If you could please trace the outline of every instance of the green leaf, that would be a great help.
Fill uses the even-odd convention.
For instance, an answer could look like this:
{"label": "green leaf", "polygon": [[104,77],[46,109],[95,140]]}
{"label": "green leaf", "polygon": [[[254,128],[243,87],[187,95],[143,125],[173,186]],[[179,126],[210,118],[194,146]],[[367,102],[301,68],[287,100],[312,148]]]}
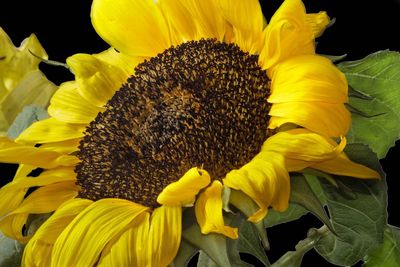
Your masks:
{"label": "green leaf", "polygon": [[16,241],[7,237],[0,231],[0,267],[16,267],[21,265],[21,261],[23,249],[22,245],[20,244]]}
{"label": "green leaf", "polygon": [[314,193],[311,188],[306,179],[303,175],[298,174],[291,177],[291,191],[290,202],[298,204],[302,206],[311,212],[333,232],[334,230],[329,218],[325,211],[323,204],[320,200]]}
{"label": "green leaf", "polygon": [[186,267],[189,263],[189,262],[192,258],[198,251],[198,250],[182,238],[178,252],[173,261],[170,265],[172,267]]}
{"label": "green leaf", "polygon": [[379,159],[384,158],[389,148],[393,146],[400,135],[400,55],[398,52],[386,51],[381,51],[370,55],[363,59],[350,62],[345,62],[338,64],[338,68],[345,74],[351,88],[349,102],[352,115],[352,126],[347,137],[349,143],[362,143],[370,146],[375,153],[377,153]]}
{"label": "green leaf", "polygon": [[230,251],[237,250],[242,253],[248,253],[254,256],[259,260],[266,266],[270,266],[270,264],[263,247],[261,244],[258,232],[255,228],[254,224],[247,221],[244,221],[241,226],[239,230],[239,238],[236,240],[230,240],[232,244],[234,244]]}
{"label": "green leaf", "polygon": [[[245,215],[246,219],[247,218],[254,214],[259,208],[254,202],[254,201],[242,192],[237,190],[231,190],[230,193],[230,197],[229,202]],[[262,220],[258,222],[253,224],[262,243],[265,249],[269,249],[269,244],[266,231],[266,227],[265,222]]]}
{"label": "green leaf", "polygon": [[197,263],[197,267],[219,267],[208,255],[208,254],[202,251],[200,251],[199,256],[198,262]]}
{"label": "green leaf", "polygon": [[387,206],[386,182],[378,160],[374,154],[367,146],[353,144],[346,147],[346,154],[353,160],[367,166],[380,172],[383,178],[379,180],[365,180],[348,177],[337,177],[338,188],[334,186],[324,179],[320,179],[320,181],[336,234],[328,233],[321,238],[316,244],[316,251],[332,263],[339,265],[351,265],[360,260],[383,241],[383,233],[387,220],[387,214],[386,210]]}
{"label": "green leaf", "polygon": [[270,227],[284,223],[296,220],[309,212],[306,209],[299,205],[294,203],[289,203],[289,207],[283,212],[279,212],[275,211],[272,209],[270,209],[267,216],[265,217],[264,222],[267,227]]}
{"label": "green leaf", "polygon": [[396,227],[389,225],[386,229],[384,235],[384,243],[371,252],[368,256],[365,257],[365,267],[379,267],[383,266],[388,267],[395,267],[400,266],[400,229]]}

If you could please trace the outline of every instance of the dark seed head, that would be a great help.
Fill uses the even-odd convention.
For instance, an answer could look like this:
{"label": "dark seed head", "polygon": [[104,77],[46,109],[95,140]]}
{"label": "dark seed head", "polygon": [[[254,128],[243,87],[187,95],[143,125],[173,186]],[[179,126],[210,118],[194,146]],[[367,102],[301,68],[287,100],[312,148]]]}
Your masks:
{"label": "dark seed head", "polygon": [[78,183],[81,187],[80,196],[94,200],[111,197],[131,200],[149,207],[157,207],[157,195],[168,185],[177,180],[189,169],[196,166],[201,167],[208,171],[213,179],[221,179],[232,169],[239,168],[252,159],[260,150],[261,146],[266,139],[270,105],[267,101],[269,94],[269,81],[267,75],[258,65],[258,57],[241,51],[236,45],[223,43],[208,38],[207,40],[191,41],[166,50],[161,54],[139,65],[135,72],[106,105],[106,110],[98,115],[87,128],[85,136],[80,144],[78,156],[82,161],[76,168]]}

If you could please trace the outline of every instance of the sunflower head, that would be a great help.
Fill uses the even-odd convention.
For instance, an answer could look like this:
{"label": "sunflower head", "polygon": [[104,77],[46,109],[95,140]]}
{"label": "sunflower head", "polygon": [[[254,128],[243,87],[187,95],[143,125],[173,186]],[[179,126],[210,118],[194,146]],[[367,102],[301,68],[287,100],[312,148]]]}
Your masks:
{"label": "sunflower head", "polygon": [[213,179],[221,180],[230,170],[240,168],[255,156],[268,136],[267,132],[270,105],[267,101],[269,94],[269,80],[266,74],[257,64],[257,56],[252,56],[242,51],[233,44],[227,44],[211,39],[192,41],[170,48],[153,58],[138,65],[133,76],[115,94],[106,106],[106,111],[102,112],[90,123],[80,144],[78,156],[81,160],[76,169],[78,183],[81,187],[79,196],[95,200],[108,197],[123,198],[152,207],[158,207],[157,197],[167,185],[178,180],[188,170],[193,167],[201,167],[208,171]]}

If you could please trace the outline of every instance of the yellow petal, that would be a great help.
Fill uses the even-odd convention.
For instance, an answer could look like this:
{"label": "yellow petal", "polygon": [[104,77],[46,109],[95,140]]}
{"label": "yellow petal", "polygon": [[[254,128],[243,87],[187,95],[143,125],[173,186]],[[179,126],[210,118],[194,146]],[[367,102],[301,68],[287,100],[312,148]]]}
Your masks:
{"label": "yellow petal", "polygon": [[324,57],[315,55],[305,55],[291,58],[282,62],[275,67],[274,73],[271,79],[271,89],[272,93],[268,99],[268,102],[273,103],[298,102],[319,102],[335,104],[342,104],[348,102],[348,88],[347,81],[344,75],[334,66],[330,60]]}
{"label": "yellow petal", "polygon": [[[2,192],[22,189],[26,189],[30,187],[35,187],[48,185],[53,183],[69,181],[76,181],[76,175],[72,167],[60,167],[58,168],[43,171],[38,177],[21,177],[7,184],[0,189],[0,192]],[[0,196],[3,196],[3,193],[0,193]]]}
{"label": "yellow petal", "polygon": [[214,181],[210,187],[200,194],[196,202],[195,207],[195,211],[196,217],[200,227],[203,234],[214,233],[219,233],[231,238],[234,239],[238,238],[238,229],[227,226],[225,226],[224,221],[222,214],[222,200],[221,198],[223,186],[219,181]]}
{"label": "yellow petal", "polygon": [[80,213],[65,229],[58,238],[54,245],[52,256],[52,266],[93,266],[98,260],[104,248],[110,240],[121,234],[133,224],[136,217],[147,210],[147,208],[129,201],[120,199],[102,199],[95,202]]}
{"label": "yellow petal", "polygon": [[27,168],[27,171],[25,172],[20,169],[13,181],[7,184],[0,189],[0,203],[7,203],[7,205],[0,206],[0,218],[16,209],[16,207],[20,205],[27,191],[30,187],[34,187],[45,186],[56,183],[63,182],[70,182],[74,183],[76,179],[76,175],[72,167],[61,167],[57,168],[43,171],[38,177],[26,177],[34,168]]}
{"label": "yellow petal", "polygon": [[0,162],[7,163],[12,163],[33,165],[37,167],[48,168],[54,168],[58,166],[71,166],[77,164],[79,161],[75,156],[63,155],[53,151],[50,151],[40,148],[18,144],[10,140],[5,137],[0,137]]}
{"label": "yellow petal", "polygon": [[61,154],[69,154],[78,150],[78,147],[81,140],[80,138],[76,138],[78,139],[74,139],[57,142],[50,143],[44,144],[40,147],[45,150],[54,151]]}
{"label": "yellow petal", "polygon": [[75,217],[83,210],[93,202],[86,199],[74,199],[67,202],[63,205],[47,220],[43,224],[36,232],[26,246],[24,250],[22,261],[23,266],[50,266],[51,262],[51,255],[54,243],[60,234]]}
{"label": "yellow petal", "polygon": [[185,6],[183,1],[160,0],[159,3],[161,9],[166,19],[171,30],[171,39],[174,45],[178,45],[186,41],[194,40],[198,38],[197,28],[195,22],[193,18]]}
{"label": "yellow petal", "polygon": [[151,261],[151,267],[161,267],[169,265],[175,257],[178,251],[181,239],[182,227],[182,208],[179,206],[174,207],[168,206],[162,206],[155,209],[152,214],[149,235],[149,241],[147,254]]}
{"label": "yellow petal", "polygon": [[44,120],[36,122],[30,126],[25,130],[17,137],[15,141],[22,144],[40,144],[56,142],[74,139],[83,137],[86,126],[86,124],[73,124],[67,123],[57,120],[54,118],[49,118]]}
{"label": "yellow petal", "polygon": [[78,187],[75,183],[75,181],[68,181],[64,182],[60,182],[41,187],[37,189],[28,196],[21,204],[17,209],[9,214],[26,213],[32,213],[36,214],[43,213],[47,213],[55,210],[63,203],[75,197],[78,193]]}
{"label": "yellow petal", "polygon": [[117,67],[124,71],[127,76],[133,75],[134,74],[134,70],[137,65],[143,62],[143,61],[148,58],[140,57],[130,56],[116,51],[113,47],[110,48],[98,54],[94,54],[93,56],[99,59],[104,62]]}
{"label": "yellow petal", "polygon": [[75,75],[79,94],[89,102],[98,107],[103,107],[107,102],[114,95],[115,91],[121,88],[122,84],[125,83],[128,77],[124,70],[109,64],[99,59],[95,56],[84,54],[77,54],[68,58],[67,63],[71,68]]}
{"label": "yellow petal", "polygon": [[99,35],[108,43],[119,51],[132,56],[137,56],[152,57],[170,47],[169,30],[163,16],[154,0],[143,0],[137,1],[123,0],[119,1],[107,0],[94,0],[92,4],[91,17],[93,26]]}
{"label": "yellow petal", "polygon": [[200,1],[196,0],[179,0],[185,5],[190,15],[195,23],[197,30],[197,35],[196,39],[205,38],[214,38],[221,42],[224,38],[224,36],[226,29],[226,23],[223,18],[218,8],[216,1],[212,0],[204,0]]}
{"label": "yellow petal", "polygon": [[259,57],[260,65],[265,69],[269,69],[278,63],[291,57],[315,53],[314,35],[309,24],[306,21],[306,15],[305,8],[301,0],[285,0],[278,10],[273,16],[269,24],[264,31],[264,45]]}
{"label": "yellow petal", "polygon": [[273,104],[269,113],[270,117],[269,128],[274,129],[286,123],[293,123],[320,134],[331,137],[336,137],[347,134],[351,124],[351,114],[343,104],[318,103],[312,102],[289,102],[287,103],[279,103]]}
{"label": "yellow petal", "polygon": [[322,11],[318,13],[315,13],[307,14],[306,19],[307,23],[312,26],[311,27],[312,31],[315,37],[316,38],[322,35],[322,34],[326,28],[330,21],[330,20],[326,12]]}
{"label": "yellow petal", "polygon": [[135,218],[135,225],[133,225],[128,229],[114,242],[110,241],[106,248],[103,250],[101,258],[98,264],[99,267],[108,267],[113,266],[117,267],[121,266],[125,266],[146,267],[151,265],[146,253],[148,244],[148,239],[150,219],[149,213],[144,213]]}
{"label": "yellow petal", "polygon": [[49,115],[59,121],[70,123],[83,124],[87,124],[93,120],[102,109],[95,106],[80,95],[78,91],[78,85],[74,82],[67,82],[62,84],[52,98],[48,110]]}
{"label": "yellow petal", "polygon": [[285,162],[284,157],[280,154],[267,151],[263,148],[261,152],[254,157],[251,161],[238,170],[230,171],[223,180],[224,185],[243,192],[251,198],[259,206],[259,210],[248,219],[250,221],[257,222],[264,218],[268,211],[268,207],[270,206],[279,211],[283,211],[287,208],[290,192],[290,182],[289,175],[285,167]]}
{"label": "yellow petal", "polygon": [[253,54],[259,54],[261,48],[262,34],[264,21],[263,20],[263,16],[260,4],[258,0],[248,0],[244,1],[240,0],[219,0],[218,2],[224,18],[233,26],[234,42],[243,50]]}
{"label": "yellow petal", "polygon": [[162,190],[157,199],[157,202],[163,205],[176,206],[183,206],[188,205],[194,203],[195,197],[201,189],[207,186],[210,182],[210,177],[208,173],[204,170],[195,167],[186,172],[179,180],[170,184]]}

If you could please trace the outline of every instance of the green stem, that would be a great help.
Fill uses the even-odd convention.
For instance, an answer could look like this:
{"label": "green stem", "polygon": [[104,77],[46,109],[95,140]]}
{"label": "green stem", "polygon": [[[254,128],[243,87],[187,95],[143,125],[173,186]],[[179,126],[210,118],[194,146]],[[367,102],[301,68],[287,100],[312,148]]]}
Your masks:
{"label": "green stem", "polygon": [[289,266],[294,267],[299,267],[303,258],[304,254],[313,248],[320,238],[329,233],[329,228],[325,225],[318,229],[312,228],[308,231],[306,239],[299,241],[295,247],[295,251],[290,251],[286,253],[279,259],[270,266],[272,267],[285,267]]}

